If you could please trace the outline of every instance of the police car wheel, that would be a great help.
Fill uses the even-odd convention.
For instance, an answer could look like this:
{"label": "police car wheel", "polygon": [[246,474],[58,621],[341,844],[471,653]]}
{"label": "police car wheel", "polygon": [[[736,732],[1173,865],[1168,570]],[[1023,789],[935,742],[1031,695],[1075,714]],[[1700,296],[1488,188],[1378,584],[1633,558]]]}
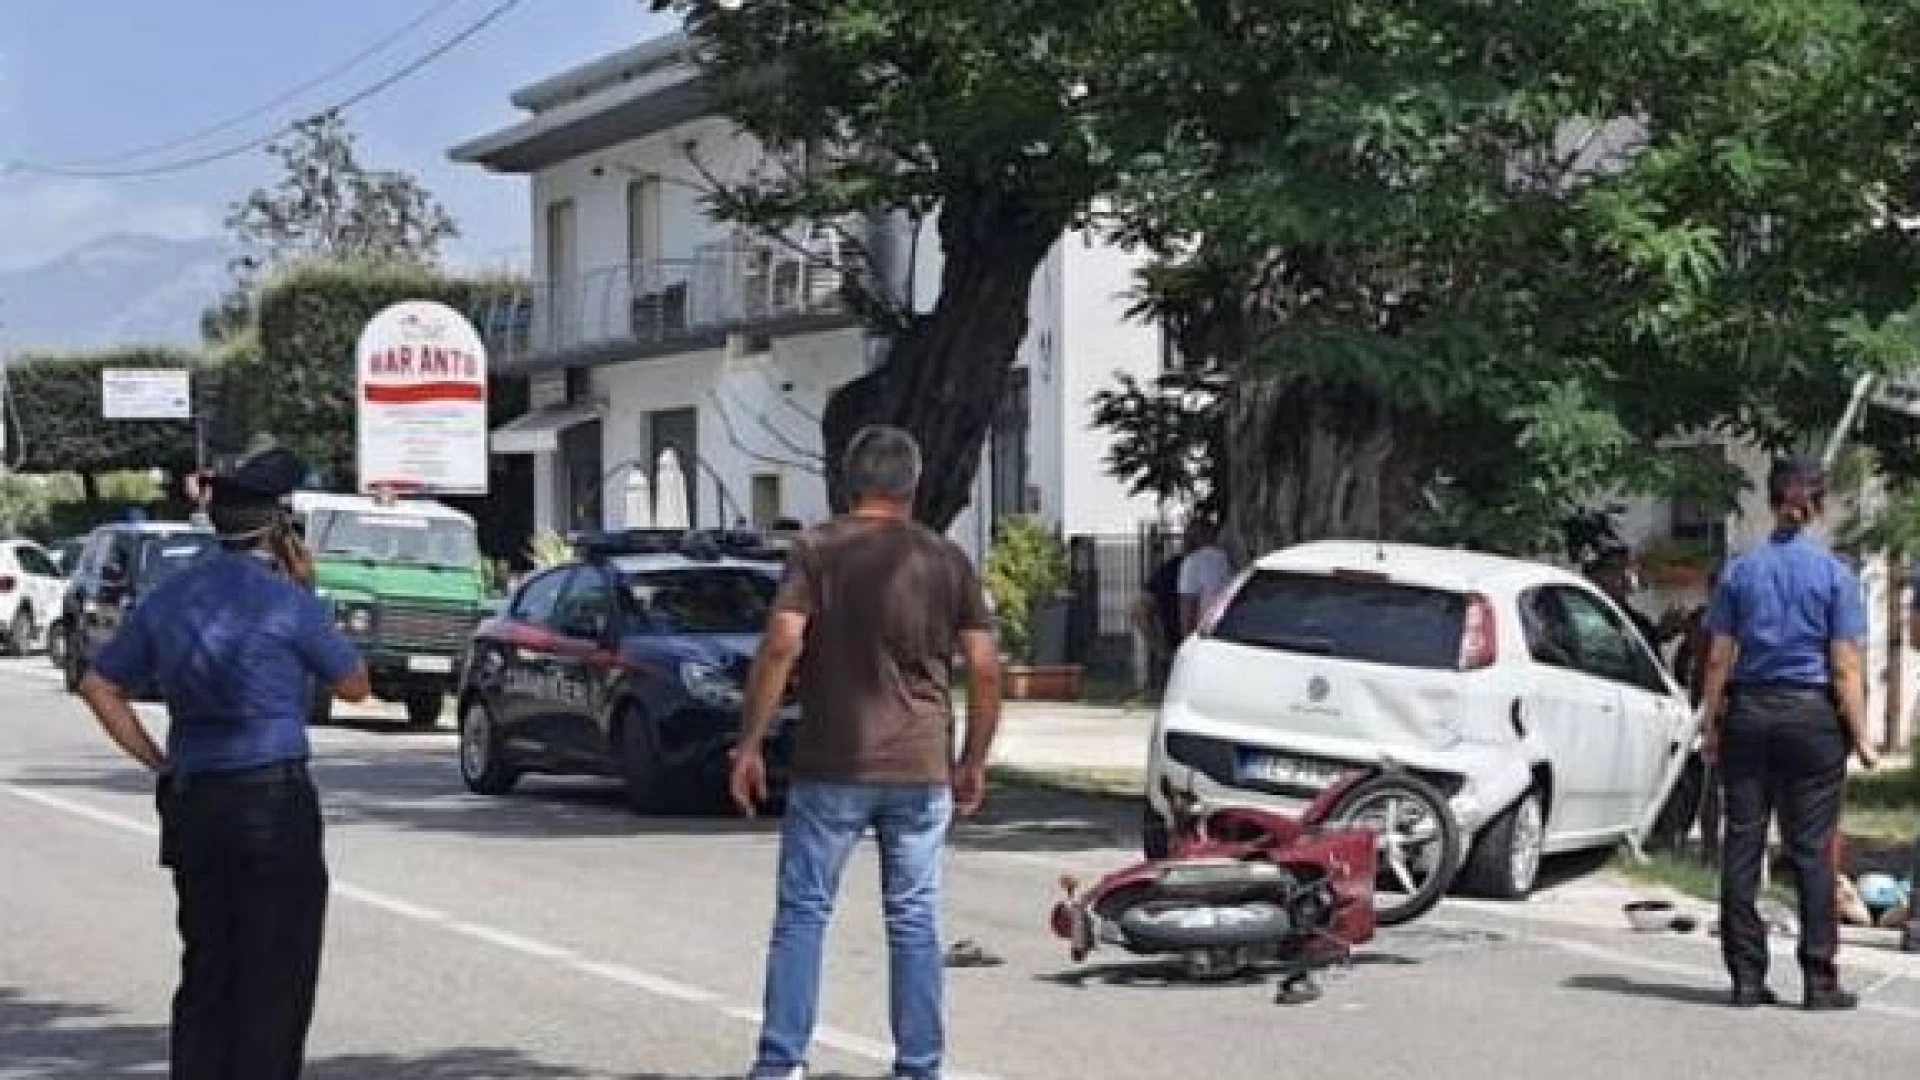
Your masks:
{"label": "police car wheel", "polygon": [[676,799],[670,772],[665,766],[658,742],[658,733],[652,721],[636,705],[622,707],[618,728],[619,738],[618,748],[620,772],[626,786],[627,801],[636,813],[649,814],[666,812],[675,808]]}
{"label": "police car wheel", "polygon": [[518,780],[518,772],[512,768],[505,754],[497,726],[485,701],[477,697],[468,701],[462,708],[459,719],[459,763],[463,781],[472,792],[483,795],[498,796],[507,794]]}

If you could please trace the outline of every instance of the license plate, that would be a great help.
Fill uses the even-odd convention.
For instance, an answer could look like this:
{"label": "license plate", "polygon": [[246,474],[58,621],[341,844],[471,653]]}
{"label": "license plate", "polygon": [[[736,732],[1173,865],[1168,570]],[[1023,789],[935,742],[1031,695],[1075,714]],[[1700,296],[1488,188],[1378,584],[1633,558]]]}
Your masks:
{"label": "license plate", "polygon": [[1242,758],[1240,772],[1242,781],[1254,781],[1288,787],[1316,790],[1327,788],[1342,776],[1345,770],[1342,766],[1332,763],[1272,754],[1249,754]]}
{"label": "license plate", "polygon": [[414,672],[440,674],[451,674],[455,668],[453,658],[440,656],[410,656],[407,661],[408,670]]}

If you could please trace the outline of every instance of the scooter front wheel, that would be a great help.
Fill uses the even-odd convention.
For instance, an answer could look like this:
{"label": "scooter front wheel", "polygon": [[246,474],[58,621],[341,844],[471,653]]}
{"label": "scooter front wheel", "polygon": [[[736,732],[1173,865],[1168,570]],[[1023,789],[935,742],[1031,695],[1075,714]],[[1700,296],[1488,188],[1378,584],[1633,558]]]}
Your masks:
{"label": "scooter front wheel", "polygon": [[1325,818],[1330,826],[1367,829],[1377,834],[1379,863],[1375,889],[1375,919],[1380,926],[1402,925],[1426,914],[1443,899],[1461,863],[1462,840],[1459,825],[1445,799],[1431,786],[1414,777],[1390,771],[1361,781],[1343,794]]}

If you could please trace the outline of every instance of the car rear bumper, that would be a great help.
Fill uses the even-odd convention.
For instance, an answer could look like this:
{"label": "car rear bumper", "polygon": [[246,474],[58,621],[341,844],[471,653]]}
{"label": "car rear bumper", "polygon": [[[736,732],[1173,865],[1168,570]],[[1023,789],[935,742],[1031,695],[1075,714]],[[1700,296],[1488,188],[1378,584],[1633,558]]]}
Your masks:
{"label": "car rear bumper", "polygon": [[1472,836],[1532,785],[1530,765],[1509,748],[1466,743],[1448,750],[1388,747],[1267,732],[1255,739],[1244,732],[1227,733],[1156,729],[1149,763],[1148,799],[1156,811],[1166,816],[1165,786],[1215,801],[1254,803],[1297,812],[1311,802],[1326,784],[1273,782],[1249,771],[1248,763],[1259,755],[1274,755],[1323,767],[1329,777],[1390,761],[1430,784],[1448,800],[1464,831]]}

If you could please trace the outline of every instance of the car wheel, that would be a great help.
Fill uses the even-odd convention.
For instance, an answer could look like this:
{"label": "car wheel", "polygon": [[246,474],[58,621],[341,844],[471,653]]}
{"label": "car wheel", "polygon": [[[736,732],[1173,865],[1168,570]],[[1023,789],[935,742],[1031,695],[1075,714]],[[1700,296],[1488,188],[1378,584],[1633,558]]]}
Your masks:
{"label": "car wheel", "polygon": [[23,603],[17,610],[7,633],[7,651],[9,656],[22,657],[29,655],[35,641],[37,630],[32,611]]}
{"label": "car wheel", "polygon": [[1148,802],[1143,807],[1141,832],[1143,853],[1146,858],[1152,860],[1162,860],[1170,857],[1171,845],[1170,827],[1164,817]]}
{"label": "car wheel", "polygon": [[498,728],[484,699],[475,696],[466,703],[459,715],[459,762],[463,781],[473,793],[491,796],[501,796],[510,792],[519,778],[518,772],[510,766]]}
{"label": "car wheel", "polygon": [[1485,828],[1477,840],[1462,875],[1462,883],[1471,893],[1493,899],[1520,900],[1531,894],[1537,881],[1545,843],[1546,832],[1541,796],[1537,788],[1526,793]]}
{"label": "car wheel", "polygon": [[84,643],[76,639],[78,635],[70,634],[63,664],[65,689],[70,693],[77,693],[85,676]]}
{"label": "car wheel", "polygon": [[322,681],[315,679],[309,689],[307,719],[308,725],[318,727],[331,725],[335,701],[331,688]]}
{"label": "car wheel", "polygon": [[416,729],[432,729],[436,727],[444,708],[444,695],[436,690],[431,692],[417,692],[408,695],[405,700],[405,707],[410,727]]}
{"label": "car wheel", "polygon": [[64,668],[68,648],[67,635],[64,620],[57,620],[47,631],[47,656],[50,664],[57,668]]}

